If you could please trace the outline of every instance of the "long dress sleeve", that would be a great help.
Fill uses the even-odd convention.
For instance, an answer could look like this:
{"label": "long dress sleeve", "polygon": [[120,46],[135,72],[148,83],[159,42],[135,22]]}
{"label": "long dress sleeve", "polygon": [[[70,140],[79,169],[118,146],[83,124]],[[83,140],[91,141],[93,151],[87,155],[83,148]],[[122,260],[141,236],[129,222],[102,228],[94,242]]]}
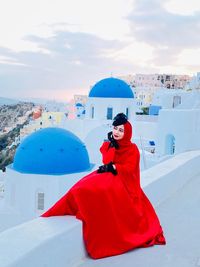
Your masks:
{"label": "long dress sleeve", "polygon": [[120,159],[119,164],[117,161],[115,164],[117,171],[119,174],[127,176],[128,175],[135,176],[139,167],[140,159],[140,154],[138,149],[136,145],[133,145],[125,154],[120,157]]}
{"label": "long dress sleeve", "polygon": [[132,198],[136,198],[140,197],[141,190],[140,189],[140,166],[139,168],[140,160],[140,154],[139,150],[135,144],[131,144],[133,145],[125,152],[116,157],[116,162],[114,162],[118,175],[125,187],[131,197]]}
{"label": "long dress sleeve", "polygon": [[113,147],[109,147],[110,143],[111,142],[106,142],[108,141],[104,142],[100,148],[100,151],[102,155],[102,160],[103,164],[107,164],[112,161],[114,160],[115,152],[115,148]]}

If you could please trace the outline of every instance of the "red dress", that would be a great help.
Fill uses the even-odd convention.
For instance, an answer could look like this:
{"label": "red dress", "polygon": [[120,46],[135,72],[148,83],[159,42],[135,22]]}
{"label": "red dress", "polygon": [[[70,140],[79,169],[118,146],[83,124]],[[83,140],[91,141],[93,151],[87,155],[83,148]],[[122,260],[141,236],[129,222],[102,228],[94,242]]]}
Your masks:
{"label": "red dress", "polygon": [[120,149],[109,148],[109,142],[104,142],[100,149],[103,157],[103,163],[106,164],[113,160],[117,170],[117,176],[109,172],[103,173],[98,173],[94,171],[81,179],[59,200],[48,210],[40,217],[58,216],[61,215],[73,215],[82,221],[83,229],[83,237],[88,254],[95,259],[121,254],[137,247],[146,247],[156,245],[162,245],[166,244],[164,234],[158,218],[152,205],[143,191],[140,186],[140,168],[139,170],[140,155],[137,146],[130,141],[132,133],[132,129],[131,125],[128,121],[124,126],[125,130],[124,139],[119,141]]}

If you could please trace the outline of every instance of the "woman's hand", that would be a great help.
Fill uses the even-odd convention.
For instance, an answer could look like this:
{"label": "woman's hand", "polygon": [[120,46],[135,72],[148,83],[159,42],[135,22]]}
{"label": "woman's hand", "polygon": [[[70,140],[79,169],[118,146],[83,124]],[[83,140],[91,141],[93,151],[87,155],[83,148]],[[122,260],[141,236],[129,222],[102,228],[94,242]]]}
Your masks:
{"label": "woman's hand", "polygon": [[98,170],[97,169],[97,173],[111,172],[112,174],[117,175],[117,171],[115,165],[114,166],[112,162],[109,163],[101,166],[100,166]]}
{"label": "woman's hand", "polygon": [[108,140],[110,141],[110,147],[113,147],[117,149],[119,148],[119,146],[117,142],[113,137],[112,131],[110,132],[109,132],[107,136],[108,136]]}

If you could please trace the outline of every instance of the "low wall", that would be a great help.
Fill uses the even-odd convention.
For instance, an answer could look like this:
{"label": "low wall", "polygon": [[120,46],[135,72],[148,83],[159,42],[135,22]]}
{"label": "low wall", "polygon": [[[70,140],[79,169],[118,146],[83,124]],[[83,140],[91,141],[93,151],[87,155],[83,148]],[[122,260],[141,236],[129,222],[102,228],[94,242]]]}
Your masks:
{"label": "low wall", "polygon": [[55,217],[44,218],[40,217],[9,229],[0,234],[0,267],[44,267],[77,266],[86,255],[82,239],[82,231],[81,222],[77,220],[72,216],[61,216]]}
{"label": "low wall", "polygon": [[[0,266],[3,267],[56,267],[54,266],[63,267],[69,266],[72,267],[79,266],[82,262],[87,261],[87,254],[85,250],[82,238],[82,225],[80,221],[71,216],[58,216],[56,217],[42,218],[40,217],[28,222],[22,224],[5,231],[0,234]],[[155,208],[157,206],[164,201],[183,186],[186,182],[194,176],[200,173],[200,151],[192,151],[180,154],[141,173],[141,186]]]}
{"label": "low wall", "polygon": [[190,179],[194,176],[200,173],[200,151],[198,150],[196,151],[191,151],[179,154],[174,157],[167,160],[161,163],[141,172],[141,186],[146,194],[147,194],[151,202],[156,208],[160,203],[164,201],[179,189]]}

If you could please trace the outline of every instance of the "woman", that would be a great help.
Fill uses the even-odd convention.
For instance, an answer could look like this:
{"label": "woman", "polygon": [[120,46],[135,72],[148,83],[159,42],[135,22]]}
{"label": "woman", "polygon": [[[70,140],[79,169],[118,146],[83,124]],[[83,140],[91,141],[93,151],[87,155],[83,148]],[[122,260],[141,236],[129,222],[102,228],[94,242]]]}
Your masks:
{"label": "woman", "polygon": [[146,247],[154,245],[162,245],[166,244],[161,225],[153,207],[140,186],[140,171],[139,167],[140,157],[139,151],[135,143],[131,143],[132,131],[132,127],[123,113],[119,113],[114,119],[112,132],[108,133],[108,141],[104,142],[100,149],[103,160],[103,165],[97,170],[84,177],[79,181],[59,200],[48,211],[40,216],[45,217],[63,215],[74,215],[83,222],[83,236],[86,248],[88,253],[92,258],[96,259],[123,253],[137,247]]}

